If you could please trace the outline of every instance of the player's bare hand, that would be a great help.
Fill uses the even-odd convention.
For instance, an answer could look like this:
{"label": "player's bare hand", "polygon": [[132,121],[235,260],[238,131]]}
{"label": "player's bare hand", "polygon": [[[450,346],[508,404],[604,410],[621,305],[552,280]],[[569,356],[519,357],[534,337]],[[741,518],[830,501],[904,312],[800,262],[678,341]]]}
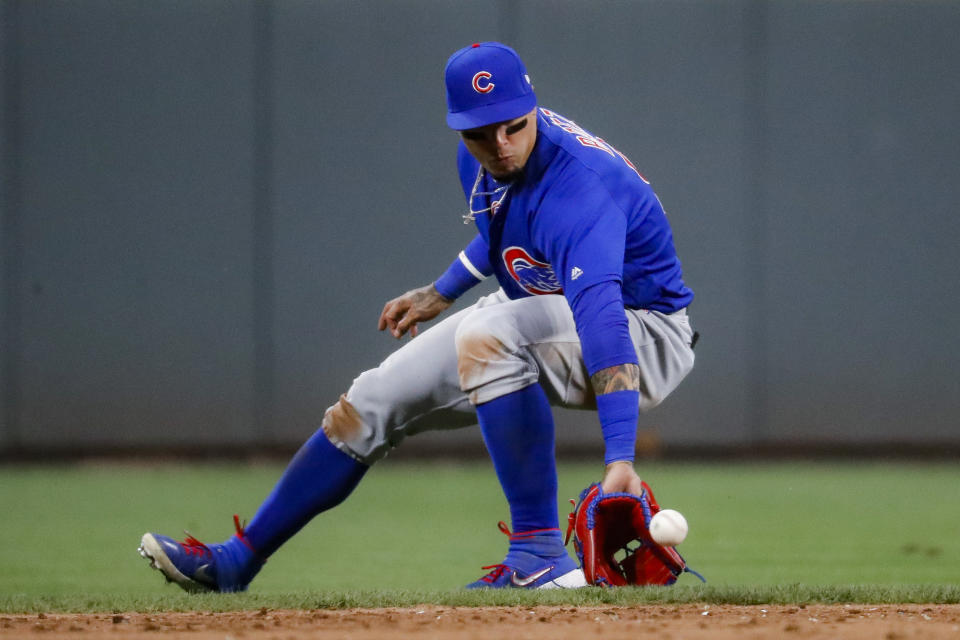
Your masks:
{"label": "player's bare hand", "polygon": [[418,331],[417,324],[434,318],[452,305],[453,301],[443,296],[431,284],[408,292],[386,303],[380,316],[378,326],[378,330],[388,329],[394,337],[399,339],[409,331],[412,337],[416,336]]}
{"label": "player's bare hand", "polygon": [[621,492],[629,493],[638,496],[642,494],[643,489],[641,479],[635,471],[631,462],[625,461],[619,461],[607,465],[601,485],[604,493]]}

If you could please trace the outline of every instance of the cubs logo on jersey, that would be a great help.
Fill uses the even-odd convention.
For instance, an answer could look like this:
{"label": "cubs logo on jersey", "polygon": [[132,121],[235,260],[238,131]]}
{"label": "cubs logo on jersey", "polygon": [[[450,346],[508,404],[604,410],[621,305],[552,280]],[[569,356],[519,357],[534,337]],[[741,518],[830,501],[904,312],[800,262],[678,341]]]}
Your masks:
{"label": "cubs logo on jersey", "polygon": [[562,293],[562,288],[551,265],[546,263],[540,262],[531,257],[522,247],[510,246],[502,252],[503,261],[510,275],[525,291],[534,295],[544,295]]}

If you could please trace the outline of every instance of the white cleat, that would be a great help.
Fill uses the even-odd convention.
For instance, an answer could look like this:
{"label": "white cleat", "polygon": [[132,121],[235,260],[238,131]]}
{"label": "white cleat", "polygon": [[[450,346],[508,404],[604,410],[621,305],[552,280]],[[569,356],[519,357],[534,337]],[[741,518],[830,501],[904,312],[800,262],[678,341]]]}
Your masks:
{"label": "white cleat", "polygon": [[578,568],[550,581],[538,586],[537,589],[545,590],[552,589],[575,589],[589,586],[586,580],[582,569]]}

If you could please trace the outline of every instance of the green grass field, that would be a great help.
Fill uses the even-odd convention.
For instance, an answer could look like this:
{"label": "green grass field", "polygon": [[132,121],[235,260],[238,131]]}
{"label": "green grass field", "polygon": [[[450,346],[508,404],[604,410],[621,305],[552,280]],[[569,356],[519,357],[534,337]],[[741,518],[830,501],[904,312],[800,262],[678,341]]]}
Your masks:
{"label": "green grass field", "polygon": [[[347,503],[315,520],[270,560],[247,594],[191,596],[168,584],[136,554],[140,536],[148,530],[179,537],[183,528],[204,541],[216,542],[232,534],[232,513],[249,519],[282,470],[280,465],[83,465],[67,467],[10,467],[0,470],[0,612],[212,609],[410,605],[425,601],[442,604],[615,603],[679,601],[769,602],[773,601],[960,602],[960,466],[953,464],[644,464],[637,466],[656,491],[660,505],[684,512],[692,531],[680,550],[690,565],[709,579],[706,587],[686,573],[675,587],[664,589],[583,590],[579,593],[466,593],[459,587],[481,575],[480,566],[501,561],[508,541],[496,528],[497,520],[508,520],[507,508],[489,463],[460,466],[387,462],[375,467]],[[573,497],[599,473],[595,467],[568,465],[561,467],[560,497]]]}

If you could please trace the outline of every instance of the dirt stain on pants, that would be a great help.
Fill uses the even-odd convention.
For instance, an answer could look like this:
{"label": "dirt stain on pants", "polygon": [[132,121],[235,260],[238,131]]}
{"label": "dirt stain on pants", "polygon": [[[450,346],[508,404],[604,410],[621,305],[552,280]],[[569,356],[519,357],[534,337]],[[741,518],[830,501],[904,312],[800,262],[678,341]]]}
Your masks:
{"label": "dirt stain on pants", "polygon": [[322,427],[329,440],[333,442],[350,442],[360,433],[363,427],[361,416],[347,399],[345,394],[342,394],[337,402],[327,410],[323,418]]}

